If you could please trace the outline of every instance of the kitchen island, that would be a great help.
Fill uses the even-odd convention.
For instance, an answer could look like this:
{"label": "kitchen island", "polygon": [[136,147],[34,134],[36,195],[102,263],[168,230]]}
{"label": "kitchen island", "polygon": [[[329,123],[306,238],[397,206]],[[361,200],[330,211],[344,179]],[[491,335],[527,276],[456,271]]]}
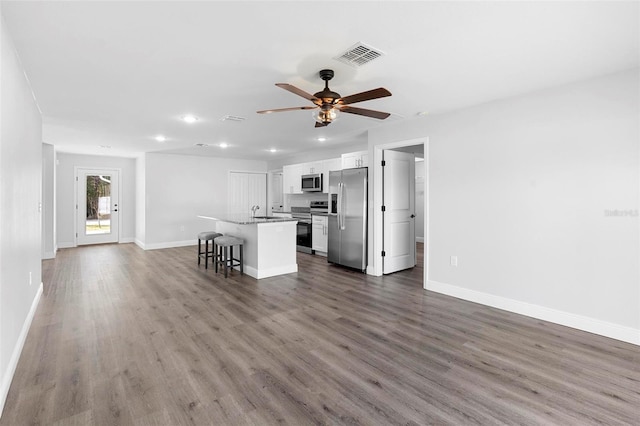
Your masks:
{"label": "kitchen island", "polygon": [[[225,216],[209,215],[200,215],[199,218],[215,221],[215,231],[224,234],[244,239],[243,251],[244,265],[244,272],[257,279],[297,272],[296,247],[296,219],[281,217],[252,217],[244,215],[229,215]],[[233,253],[237,258],[237,252]]]}

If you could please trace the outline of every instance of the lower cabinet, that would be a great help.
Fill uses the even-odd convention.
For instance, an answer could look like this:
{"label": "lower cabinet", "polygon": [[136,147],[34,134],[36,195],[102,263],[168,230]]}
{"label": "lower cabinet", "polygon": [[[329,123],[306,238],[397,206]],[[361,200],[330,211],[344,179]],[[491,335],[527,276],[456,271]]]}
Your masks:
{"label": "lower cabinet", "polygon": [[326,254],[328,247],[328,216],[312,215],[312,249],[321,254]]}

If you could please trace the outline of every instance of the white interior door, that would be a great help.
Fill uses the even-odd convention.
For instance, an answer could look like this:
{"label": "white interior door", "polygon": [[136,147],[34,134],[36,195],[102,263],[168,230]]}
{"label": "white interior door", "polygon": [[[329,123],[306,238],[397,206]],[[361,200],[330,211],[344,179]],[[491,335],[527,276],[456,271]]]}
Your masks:
{"label": "white interior door", "polygon": [[259,205],[259,209],[256,213],[256,216],[267,216],[266,196],[267,192],[267,184],[266,173],[229,172],[228,199],[228,213],[232,215],[238,215],[249,216],[251,213],[251,207],[255,205]]}
{"label": "white interior door", "polygon": [[281,172],[271,173],[270,194],[270,209],[269,213],[282,211],[283,207],[283,175]]}
{"label": "white interior door", "polygon": [[119,241],[119,171],[114,169],[87,169],[77,168],[76,173],[76,215],[77,219],[76,234],[76,241],[77,245],[105,243],[114,243]]}
{"label": "white interior door", "polygon": [[383,258],[383,275],[414,267],[416,263],[415,216],[415,165],[414,154],[388,150],[383,150],[383,157],[384,164],[383,171],[383,250],[385,254]]}

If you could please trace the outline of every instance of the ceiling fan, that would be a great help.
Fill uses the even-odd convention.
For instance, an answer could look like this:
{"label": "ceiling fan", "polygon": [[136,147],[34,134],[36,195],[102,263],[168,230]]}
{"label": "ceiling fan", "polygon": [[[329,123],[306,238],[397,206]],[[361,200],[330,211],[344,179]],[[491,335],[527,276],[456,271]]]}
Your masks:
{"label": "ceiling fan", "polygon": [[327,83],[334,77],[334,70],[324,69],[319,72],[320,78],[325,81],[325,86],[323,90],[312,95],[292,85],[285,83],[276,83],[277,86],[306,99],[312,102],[315,106],[306,106],[276,109],[257,111],[257,113],[264,114],[287,111],[298,110],[319,110],[313,115],[316,120],[315,127],[322,127],[326,126],[336,119],[338,112],[354,114],[380,119],[385,119],[390,115],[389,113],[349,106],[350,104],[384,97],[391,96],[390,92],[383,88],[379,88],[344,97],[337,93],[330,90]]}

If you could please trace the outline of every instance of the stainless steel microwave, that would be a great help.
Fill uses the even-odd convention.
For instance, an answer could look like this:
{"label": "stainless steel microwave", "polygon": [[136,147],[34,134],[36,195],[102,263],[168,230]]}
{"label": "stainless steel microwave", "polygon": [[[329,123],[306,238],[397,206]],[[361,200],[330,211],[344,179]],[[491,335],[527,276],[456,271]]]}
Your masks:
{"label": "stainless steel microwave", "polygon": [[322,192],[322,187],[323,181],[322,174],[309,174],[307,175],[302,175],[301,180],[301,190],[304,192]]}

